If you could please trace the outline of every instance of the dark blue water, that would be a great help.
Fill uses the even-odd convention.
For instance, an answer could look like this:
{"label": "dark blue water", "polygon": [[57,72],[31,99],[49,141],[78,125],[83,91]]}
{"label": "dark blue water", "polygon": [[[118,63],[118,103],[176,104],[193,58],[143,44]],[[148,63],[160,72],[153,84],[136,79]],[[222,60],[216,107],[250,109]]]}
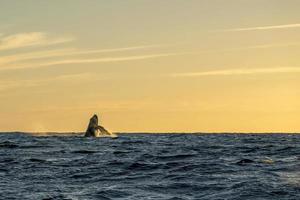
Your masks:
{"label": "dark blue water", "polygon": [[277,134],[269,135],[217,134],[121,134],[118,139],[104,138],[86,138],[79,136],[49,136],[39,137],[26,134],[0,134],[0,199],[139,199],[166,199],[170,200],[191,199],[205,199],[209,200],[224,199],[273,199],[300,199],[300,135]]}

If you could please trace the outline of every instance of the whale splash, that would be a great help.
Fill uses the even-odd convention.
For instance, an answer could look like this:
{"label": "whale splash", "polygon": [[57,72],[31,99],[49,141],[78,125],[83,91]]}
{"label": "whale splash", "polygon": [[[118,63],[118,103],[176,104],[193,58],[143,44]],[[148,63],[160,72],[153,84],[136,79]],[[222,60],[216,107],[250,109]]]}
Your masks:
{"label": "whale splash", "polygon": [[111,133],[102,126],[98,125],[98,117],[95,113],[92,118],[91,117],[88,126],[88,127],[84,136],[87,137],[109,137],[116,138],[117,136],[116,134],[112,133]]}

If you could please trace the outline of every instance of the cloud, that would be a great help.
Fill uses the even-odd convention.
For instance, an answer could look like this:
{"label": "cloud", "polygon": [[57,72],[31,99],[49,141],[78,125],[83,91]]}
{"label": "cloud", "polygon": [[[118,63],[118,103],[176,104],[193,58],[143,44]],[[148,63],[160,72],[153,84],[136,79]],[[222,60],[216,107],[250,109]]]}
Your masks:
{"label": "cloud", "polygon": [[243,48],[246,49],[263,49],[277,47],[288,47],[299,46],[300,44],[300,43],[276,43],[274,44],[268,44],[256,45]]}
{"label": "cloud", "polygon": [[149,54],[137,56],[132,56],[114,57],[95,58],[93,59],[75,59],[56,61],[42,64],[42,66],[60,65],[63,64],[73,64],[92,63],[111,62],[129,61],[134,60],[141,60],[154,58],[165,57],[180,55],[182,54],[180,53],[164,53],[160,54]]}
{"label": "cloud", "polygon": [[0,57],[0,66],[2,65],[6,65],[12,63],[29,60],[34,60],[48,58],[52,58],[66,56],[87,55],[91,54],[104,53],[112,52],[129,51],[139,50],[144,49],[148,49],[163,46],[161,45],[146,45],[142,46],[134,46],[119,48],[104,49],[88,50],[80,50],[73,48],[66,48],[53,50],[41,51],[27,53],[10,55],[8,56],[4,56]]}
{"label": "cloud", "polygon": [[69,42],[74,40],[74,38],[70,37],[50,38],[48,34],[41,32],[30,32],[28,33],[20,33],[12,35],[7,36],[0,38],[0,50],[18,49],[19,48],[34,46],[47,45],[52,45],[62,43]]}
{"label": "cloud", "polygon": [[[133,51],[143,49],[153,49],[151,48],[170,46],[168,45],[156,45],[133,46],[117,48],[105,49],[86,50],[82,50],[74,48],[66,48],[42,51],[38,51],[26,53],[16,54],[5,56],[0,57],[0,70],[11,70],[22,69],[29,68],[27,69],[59,65],[74,64],[97,63],[119,62],[140,60],[157,58],[161,57],[165,57],[185,55],[192,55],[212,53],[221,53],[225,52],[238,51],[250,49],[261,49],[277,47],[282,47],[299,46],[300,43],[276,43],[274,44],[265,44],[249,46],[237,48],[222,49],[216,50],[199,51],[175,52],[167,53],[149,54],[128,56],[110,57],[99,57],[98,55],[94,55],[93,58],[81,58],[78,56],[85,55],[90,55],[94,54],[110,52],[110,53],[122,51]],[[59,59],[59,57],[69,56],[70,58],[66,59],[67,58]],[[20,62],[23,61],[33,61],[38,60],[34,62]],[[46,61],[42,59],[51,59]],[[76,56],[73,60],[73,56]]]}
{"label": "cloud", "polygon": [[78,73],[76,74],[71,74],[61,75],[49,78],[42,79],[28,80],[0,80],[0,91],[10,90],[12,89],[23,88],[39,86],[54,82],[61,81],[65,82],[74,83],[84,81],[96,80],[105,79],[96,74],[88,73]]}
{"label": "cloud", "polygon": [[[282,47],[299,46],[300,43],[277,43],[273,44],[266,44],[249,46],[237,48],[221,49],[217,50],[177,52],[167,53],[149,54],[128,56],[110,57],[100,57],[100,58],[96,55],[92,58],[78,58],[78,55],[88,55],[107,52],[132,51],[142,49],[149,49],[168,45],[153,45],[137,46],[118,48],[108,49],[84,50],[80,50],[73,48],[68,48],[52,50],[34,52],[4,56],[0,57],[0,70],[9,70],[38,68],[43,67],[60,65],[73,64],[100,63],[102,63],[132,61],[150,59],[165,57],[185,55],[192,55],[212,53],[219,53],[237,51],[245,50],[250,49],[261,49],[277,47]],[[63,57],[65,56],[76,56],[75,60],[71,58],[67,59],[58,59],[58,57]],[[31,62],[26,62],[18,64],[18,62],[23,61],[27,61],[29,60],[39,60],[41,61],[30,63]],[[45,61],[40,59],[51,58],[51,61]]]}
{"label": "cloud", "polygon": [[5,56],[0,57],[0,66],[6,65],[22,61],[31,60],[37,60],[46,58],[59,57],[59,56],[72,55],[75,51],[76,53],[76,49],[70,48],[62,48],[64,49],[59,49],[43,51],[32,52],[28,53],[16,54]]}
{"label": "cloud", "polygon": [[100,53],[112,52],[125,51],[129,51],[145,49],[153,48],[158,47],[167,46],[169,45],[145,45],[143,46],[134,46],[128,47],[116,48],[106,49],[94,50],[90,50],[78,52],[78,54],[83,54]]}
{"label": "cloud", "polygon": [[244,28],[237,28],[221,30],[221,31],[226,32],[233,32],[248,31],[265,30],[283,29],[294,28],[300,28],[300,24],[298,23],[294,24],[287,24],[281,25],[265,26],[250,27]]}
{"label": "cloud", "polygon": [[117,62],[132,61],[137,60],[154,59],[152,58],[168,57],[173,56],[190,54],[190,52],[185,52],[187,53],[171,53],[153,54],[149,54],[136,56],[132,56],[112,57],[95,58],[89,59],[64,59],[56,61],[47,62],[43,62],[36,64],[27,64],[11,66],[5,65],[4,67],[0,67],[0,70],[5,70],[31,68],[37,68],[51,66],[59,65],[72,64],[77,64],[98,63],[102,63]]}
{"label": "cloud", "polygon": [[233,69],[221,70],[217,70],[201,72],[182,73],[178,73],[170,74],[170,76],[175,78],[180,77],[192,77],[211,76],[223,76],[242,75],[261,74],[280,73],[285,73],[300,72],[300,67],[278,67],[274,68],[264,68],[244,69]]}

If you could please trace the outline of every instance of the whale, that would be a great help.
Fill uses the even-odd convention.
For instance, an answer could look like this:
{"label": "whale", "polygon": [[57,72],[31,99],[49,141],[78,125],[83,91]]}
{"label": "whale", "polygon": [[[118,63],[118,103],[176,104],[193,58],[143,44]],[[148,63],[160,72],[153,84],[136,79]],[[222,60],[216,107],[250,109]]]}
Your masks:
{"label": "whale", "polygon": [[117,135],[109,132],[102,126],[98,125],[98,117],[95,113],[90,119],[87,129],[84,136],[87,137],[108,137],[117,138]]}

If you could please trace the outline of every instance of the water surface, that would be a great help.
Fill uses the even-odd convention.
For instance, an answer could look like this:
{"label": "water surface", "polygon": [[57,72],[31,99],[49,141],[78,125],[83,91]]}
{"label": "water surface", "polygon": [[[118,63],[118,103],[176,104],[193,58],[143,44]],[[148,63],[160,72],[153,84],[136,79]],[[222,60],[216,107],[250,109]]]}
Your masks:
{"label": "water surface", "polygon": [[10,134],[2,133],[0,137],[0,199],[120,199],[157,199],[177,200],[184,199],[199,199],[208,200],[225,199],[230,200],[237,199],[300,199],[300,162],[299,158],[300,146],[300,135],[294,134],[166,134],[121,134],[118,139],[104,138],[85,138],[77,134],[60,136],[45,136],[41,137],[19,133]]}

